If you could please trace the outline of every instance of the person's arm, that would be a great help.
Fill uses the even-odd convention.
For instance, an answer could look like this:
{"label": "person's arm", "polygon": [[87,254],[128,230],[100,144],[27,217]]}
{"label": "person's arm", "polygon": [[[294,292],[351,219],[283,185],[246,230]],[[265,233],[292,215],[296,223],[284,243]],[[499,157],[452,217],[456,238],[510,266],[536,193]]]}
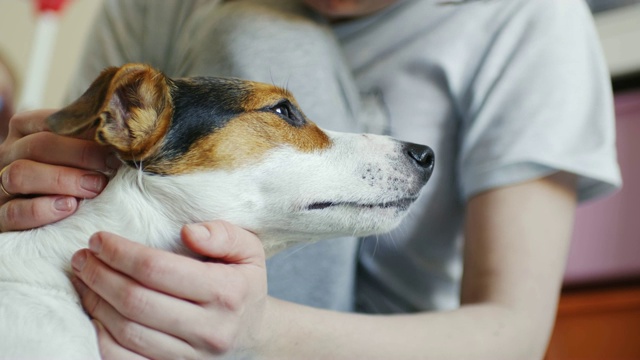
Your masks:
{"label": "person's arm", "polygon": [[[76,266],[76,274],[91,290],[80,284],[84,307],[98,322],[101,351],[105,358],[121,358],[132,351],[156,358],[175,358],[181,350],[188,357],[204,357],[239,352],[261,358],[288,359],[408,359],[412,358],[457,359],[542,359],[551,329],[571,231],[576,200],[572,175],[561,174],[485,192],[471,198],[467,207],[465,272],[462,293],[463,306],[454,311],[397,315],[369,315],[341,313],[298,305],[266,297],[265,280],[261,275],[264,258],[255,255],[257,239],[247,232],[232,226],[208,225],[212,233],[205,241],[195,242],[189,232],[182,237],[191,249],[205,256],[221,259],[229,265],[212,265],[132,244],[116,237],[106,237],[99,251],[77,253],[75,259],[84,258],[86,265],[81,269]],[[231,284],[217,281],[223,273],[235,280],[240,273],[253,274]],[[114,256],[126,248],[127,256]]]}
{"label": "person's arm", "polygon": [[572,175],[560,174],[549,177],[482,193],[470,199],[467,208],[464,278],[462,288],[462,306],[455,311],[386,316],[343,314],[301,307],[274,301],[281,310],[269,313],[265,323],[277,323],[267,347],[272,358],[328,358],[397,359],[420,358],[447,359],[542,359],[552,327],[573,222],[575,197]]}

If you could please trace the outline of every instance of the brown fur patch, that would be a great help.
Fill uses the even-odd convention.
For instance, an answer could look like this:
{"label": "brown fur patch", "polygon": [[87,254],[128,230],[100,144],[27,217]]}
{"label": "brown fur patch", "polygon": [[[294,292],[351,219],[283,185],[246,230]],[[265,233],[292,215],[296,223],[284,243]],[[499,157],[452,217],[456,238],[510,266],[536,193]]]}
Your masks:
{"label": "brown fur patch", "polygon": [[290,93],[283,89],[270,85],[258,83],[248,83],[251,94],[244,99],[243,107],[246,112],[229,121],[224,127],[207,136],[195,142],[183,156],[168,163],[151,165],[146,169],[167,174],[187,173],[199,170],[210,169],[231,169],[258,163],[269,150],[284,146],[289,146],[302,152],[309,152],[320,151],[331,146],[331,142],[328,136],[312,122],[307,120],[303,126],[293,126],[274,113],[263,109],[276,104],[284,98],[288,99],[293,105],[298,106]]}
{"label": "brown fur patch", "polygon": [[167,174],[191,173],[198,170],[213,169],[232,169],[257,163],[261,160],[268,151],[283,146],[290,146],[302,152],[320,151],[330,146],[330,141],[326,134],[313,123],[309,123],[299,128],[292,127],[275,115],[267,113],[249,113],[232,120],[223,128],[201,139],[192,145],[189,151],[179,158],[170,163],[151,165],[149,170]]}
{"label": "brown fur patch", "polygon": [[276,104],[280,99],[288,99],[294,105],[299,107],[293,95],[286,89],[263,83],[246,81],[247,89],[251,95],[244,99],[243,102],[242,107],[248,112],[263,108],[267,106]]}
{"label": "brown fur patch", "polygon": [[[182,94],[190,100],[198,102],[198,106],[216,106],[224,103],[229,113],[236,116],[221,123],[221,127],[213,126],[214,132],[197,138],[184,153],[176,157],[164,157],[162,146],[173,146],[164,142],[173,121],[174,111],[172,93],[178,85],[150,66],[142,64],[128,64],[118,68],[109,68],[102,72],[86,92],[75,102],[49,118],[49,124],[52,130],[62,134],[75,134],[96,125],[96,142],[114,147],[122,159],[132,163],[141,163],[144,170],[161,174],[175,174],[215,168],[229,169],[259,162],[267,152],[277,147],[288,146],[303,152],[319,151],[330,146],[331,142],[327,135],[313,123],[305,119],[292,95],[286,90],[272,85],[235,79],[224,83],[224,91],[206,92],[213,83],[194,79],[191,85],[196,87],[193,91]],[[275,113],[272,108],[287,99],[291,104],[289,117]],[[196,91],[198,86],[203,86],[201,94]],[[213,124],[221,119],[211,119]]]}
{"label": "brown fur patch", "polygon": [[50,129],[58,134],[75,135],[97,125],[95,139],[100,144],[113,146],[124,160],[142,161],[153,154],[160,145],[170,126],[173,112],[172,101],[169,89],[170,83],[162,73],[145,64],[128,64],[118,68],[113,67],[105,69],[82,96],[70,105],[51,115],[47,120]]}
{"label": "brown fur patch", "polygon": [[120,93],[112,95],[112,104],[108,109],[111,120],[104,118],[102,127],[99,131],[103,132],[103,136],[107,143],[115,147],[119,152],[122,159],[137,161],[143,160],[152,155],[159,147],[170,126],[173,112],[168,85],[164,76],[158,72],[146,71],[139,71],[121,79],[113,85],[114,93]]}

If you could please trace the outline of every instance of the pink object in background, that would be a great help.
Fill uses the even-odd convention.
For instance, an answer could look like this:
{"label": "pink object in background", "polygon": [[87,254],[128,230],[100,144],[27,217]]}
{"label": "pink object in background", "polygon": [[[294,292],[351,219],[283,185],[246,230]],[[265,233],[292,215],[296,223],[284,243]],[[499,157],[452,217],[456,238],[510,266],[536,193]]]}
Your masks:
{"label": "pink object in background", "polygon": [[615,97],[618,156],[623,179],[623,189],[612,196],[579,206],[565,277],[565,285],[577,285],[640,278],[640,91],[619,94]]}

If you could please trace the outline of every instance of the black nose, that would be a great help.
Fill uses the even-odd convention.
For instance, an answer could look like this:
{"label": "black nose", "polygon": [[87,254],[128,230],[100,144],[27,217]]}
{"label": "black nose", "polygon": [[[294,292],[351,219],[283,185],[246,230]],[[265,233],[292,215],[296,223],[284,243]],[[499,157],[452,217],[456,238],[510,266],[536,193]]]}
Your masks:
{"label": "black nose", "polygon": [[433,171],[434,166],[435,162],[435,156],[433,151],[430,147],[422,145],[411,143],[404,143],[405,152],[409,157],[421,170],[425,172],[426,179],[428,179]]}

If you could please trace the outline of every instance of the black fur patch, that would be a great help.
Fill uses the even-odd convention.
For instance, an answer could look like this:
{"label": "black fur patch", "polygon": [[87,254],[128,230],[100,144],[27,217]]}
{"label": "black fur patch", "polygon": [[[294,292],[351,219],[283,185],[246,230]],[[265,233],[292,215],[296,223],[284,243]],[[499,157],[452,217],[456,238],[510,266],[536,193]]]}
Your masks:
{"label": "black fur patch", "polygon": [[174,106],[174,113],[172,123],[160,153],[164,159],[173,159],[182,155],[187,152],[192,144],[207,135],[225,126],[228,121],[244,111],[242,105],[251,92],[242,80],[236,79],[205,77],[196,77],[194,78],[173,80],[171,93]]}

